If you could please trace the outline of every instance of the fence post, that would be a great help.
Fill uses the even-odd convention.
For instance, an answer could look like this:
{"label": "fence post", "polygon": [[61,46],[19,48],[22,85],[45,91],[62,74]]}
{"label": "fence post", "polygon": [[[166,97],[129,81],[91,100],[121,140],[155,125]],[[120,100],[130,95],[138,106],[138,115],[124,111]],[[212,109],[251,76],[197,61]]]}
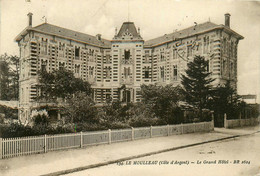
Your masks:
{"label": "fence post", "polygon": [[167,136],[171,135],[170,134],[170,131],[169,124],[167,126]]}
{"label": "fence post", "polygon": [[152,139],[152,126],[150,126],[150,136]]}
{"label": "fence post", "polygon": [[213,132],[214,130],[214,112],[212,112],[212,123],[210,128],[209,131],[213,128]]}
{"label": "fence post", "polygon": [[224,117],[224,127],[227,128],[228,127],[227,120],[227,114],[225,112]]}
{"label": "fence post", "polygon": [[181,124],[181,134],[183,134],[184,133],[183,124],[182,122]]}
{"label": "fence post", "polygon": [[108,129],[108,141],[109,139],[108,143],[111,144],[111,129]]}
{"label": "fence post", "polygon": [[193,123],[193,128],[194,134],[196,131],[196,126],[194,121]]}
{"label": "fence post", "polygon": [[242,115],[240,111],[239,116],[239,126],[241,127],[242,126],[241,119],[241,115]]}
{"label": "fence post", "polygon": [[131,132],[132,135],[131,140],[134,140],[134,129],[135,128],[131,127],[132,133]]}
{"label": "fence post", "polygon": [[2,159],[2,138],[0,138],[0,159]]}
{"label": "fence post", "polygon": [[47,153],[47,135],[45,133],[44,138],[44,153]]}
{"label": "fence post", "polygon": [[80,135],[80,148],[83,148],[83,134],[81,130]]}

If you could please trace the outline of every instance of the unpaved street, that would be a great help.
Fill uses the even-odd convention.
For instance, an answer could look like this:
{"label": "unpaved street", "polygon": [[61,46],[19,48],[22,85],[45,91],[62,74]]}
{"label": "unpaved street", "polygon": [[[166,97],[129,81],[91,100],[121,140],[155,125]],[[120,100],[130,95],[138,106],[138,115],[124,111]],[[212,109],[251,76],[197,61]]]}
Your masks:
{"label": "unpaved street", "polygon": [[103,175],[124,176],[153,175],[163,175],[197,176],[195,175],[204,176],[236,176],[245,175],[252,176],[260,174],[260,133],[256,133],[256,134],[218,142],[211,143],[189,148],[173,151],[136,159],[102,167],[96,168],[74,173],[67,175],[80,176],[99,176]]}

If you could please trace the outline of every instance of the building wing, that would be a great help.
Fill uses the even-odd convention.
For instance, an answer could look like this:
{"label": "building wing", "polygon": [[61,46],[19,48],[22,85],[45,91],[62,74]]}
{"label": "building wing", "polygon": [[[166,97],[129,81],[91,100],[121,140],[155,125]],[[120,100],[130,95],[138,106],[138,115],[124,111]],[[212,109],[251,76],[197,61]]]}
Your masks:
{"label": "building wing", "polygon": [[227,32],[232,33],[238,37],[239,39],[243,39],[243,36],[242,36],[230,29],[230,28],[223,25],[218,25],[211,22],[207,22],[200,24],[196,25],[196,24],[193,26],[179,31],[175,31],[175,32],[169,34],[165,34],[164,36],[159,37],[149,40],[145,41],[145,46],[148,47],[152,47],[166,43],[174,41],[180,39],[182,39],[196,35],[205,33],[209,32],[213,30],[220,29],[226,30]]}
{"label": "building wing", "polygon": [[37,32],[64,38],[66,39],[73,40],[77,42],[80,42],[96,46],[101,47],[109,47],[111,46],[111,42],[110,41],[105,39],[99,38],[96,36],[94,36],[79,32],[64,28],[54,25],[48,23],[44,23],[35,27],[28,27],[19,34],[15,39],[17,41],[21,40],[23,36],[27,34],[29,30],[30,31],[35,31]]}

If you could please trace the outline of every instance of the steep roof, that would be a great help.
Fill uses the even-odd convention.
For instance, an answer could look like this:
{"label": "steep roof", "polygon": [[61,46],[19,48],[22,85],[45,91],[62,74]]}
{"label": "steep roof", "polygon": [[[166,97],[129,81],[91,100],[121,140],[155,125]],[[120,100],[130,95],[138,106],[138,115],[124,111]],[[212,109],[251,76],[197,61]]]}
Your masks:
{"label": "steep roof", "polygon": [[24,34],[20,34],[16,37],[16,41],[19,41],[20,37],[26,33],[29,30],[56,36],[64,38],[73,40],[79,42],[101,47],[110,47],[111,43],[109,40],[104,39],[98,40],[96,36],[94,36],[79,32],[64,28],[54,25],[48,23],[44,23],[35,27],[30,28],[26,28],[22,33],[24,33]]}
{"label": "steep roof", "polygon": [[121,39],[125,37],[126,35],[130,35],[131,37],[129,38],[134,39],[141,39],[142,41],[142,38],[139,33],[138,33],[136,28],[133,22],[124,22],[121,27],[118,33],[115,37],[115,39]]}
{"label": "steep roof", "polygon": [[178,31],[169,34],[165,34],[164,36],[159,37],[149,40],[145,41],[145,46],[149,47],[150,46],[154,46],[169,42],[183,38],[189,37],[194,35],[210,31],[216,29],[224,29],[236,35],[239,39],[243,39],[243,36],[240,35],[235,32],[229,28],[223,25],[218,25],[211,22],[204,22],[206,23],[199,24],[195,26],[195,25],[191,27]]}
{"label": "steep roof", "polygon": [[[96,36],[94,36],[79,32],[64,28],[47,23],[42,24],[35,27],[26,27],[14,40],[19,41],[30,31],[35,31],[46,34],[53,35],[75,41],[84,43],[95,46],[107,48],[111,48],[111,41],[104,39],[98,40]],[[217,29],[223,29],[227,32],[231,33],[239,39],[243,39],[244,37],[240,35],[228,27],[221,25],[217,25],[211,22],[207,22],[200,24],[178,31],[159,37],[147,41],[143,44],[147,47],[151,47],[174,41],[180,39],[185,38],[210,31]],[[112,41],[121,40],[129,40],[127,39],[134,40],[143,40],[139,33],[137,31],[135,26],[133,22],[124,22],[121,27],[118,33]]]}
{"label": "steep roof", "polygon": [[134,37],[138,37],[139,35],[137,32],[136,28],[133,22],[124,22],[120,29],[118,35],[116,36],[120,37],[126,32],[127,32],[131,33]]}

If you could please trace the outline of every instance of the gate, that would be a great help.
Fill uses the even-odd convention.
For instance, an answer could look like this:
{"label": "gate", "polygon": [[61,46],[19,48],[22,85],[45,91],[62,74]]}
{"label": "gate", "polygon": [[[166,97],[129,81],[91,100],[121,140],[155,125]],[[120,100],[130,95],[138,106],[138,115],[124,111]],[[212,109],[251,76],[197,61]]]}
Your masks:
{"label": "gate", "polygon": [[214,126],[217,127],[224,127],[224,114],[214,114]]}

